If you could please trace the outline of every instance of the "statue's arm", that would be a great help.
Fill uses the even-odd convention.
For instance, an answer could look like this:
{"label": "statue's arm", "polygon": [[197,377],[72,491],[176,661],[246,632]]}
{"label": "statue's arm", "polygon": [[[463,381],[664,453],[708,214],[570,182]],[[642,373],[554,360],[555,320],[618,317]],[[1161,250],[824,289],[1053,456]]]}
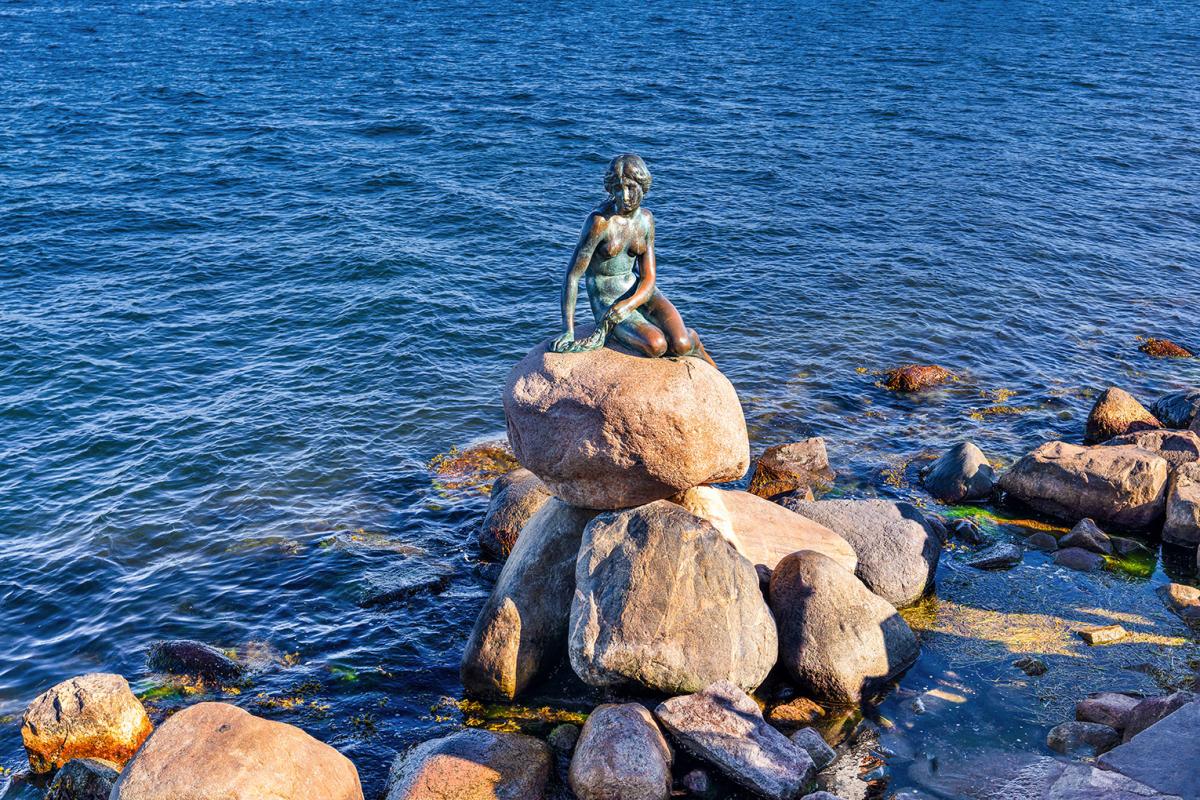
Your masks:
{"label": "statue's arm", "polygon": [[605,226],[602,215],[593,213],[589,216],[570,260],[561,291],[561,310],[564,336],[569,343],[574,337],[574,314],[578,296],[579,282],[585,273],[603,234]]}
{"label": "statue's arm", "polygon": [[612,316],[615,322],[620,322],[632,312],[648,302],[654,293],[656,284],[656,261],[654,247],[654,219],[648,210],[643,210],[647,222],[645,251],[637,259],[638,280],[632,293],[613,303],[606,314]]}

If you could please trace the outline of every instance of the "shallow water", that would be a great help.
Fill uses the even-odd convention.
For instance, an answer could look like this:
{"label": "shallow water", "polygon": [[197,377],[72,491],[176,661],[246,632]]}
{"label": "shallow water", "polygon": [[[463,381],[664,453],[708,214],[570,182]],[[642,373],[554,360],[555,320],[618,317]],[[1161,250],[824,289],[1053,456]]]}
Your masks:
{"label": "shallow water", "polygon": [[[433,485],[427,464],[439,452],[503,432],[499,391],[508,366],[556,327],[558,281],[610,155],[629,149],[644,154],[653,172],[660,282],[739,390],[756,449],[810,434],[826,436],[842,491],[918,498],[912,461],[967,436],[1003,462],[1047,438],[1078,435],[1094,392],[1116,382],[1144,399],[1200,382],[1200,362],[1154,361],[1136,351],[1136,336],[1165,336],[1200,350],[1200,23],[1191,4],[887,2],[746,9],[661,3],[630,22],[606,6],[383,6],[358,2],[0,2],[0,620],[0,766],[20,768],[19,712],[49,684],[86,670],[116,670],[150,691],[142,648],[154,638],[182,635],[241,649],[255,641],[273,664],[230,700],[304,727],[349,755],[377,797],[392,753],[458,722],[438,700],[458,696],[457,659],[490,577],[470,541],[485,500]],[[948,669],[973,692],[969,723],[939,711],[914,722],[916,748],[954,747],[966,724],[987,744],[1044,731],[1042,703],[1002,665],[959,665],[952,641],[934,636],[901,689],[922,692]],[[1036,556],[1019,569],[1059,608],[1090,592],[1144,606],[1152,579],[1063,577]],[[918,399],[886,394],[872,372],[909,360],[943,363],[962,380]],[[359,604],[371,580],[444,571],[452,576],[442,592],[372,609]],[[1000,582],[985,596],[1000,604],[1013,584]],[[1162,615],[1147,618],[1164,635],[1179,635]],[[952,557],[941,580],[955,598]],[[892,788],[914,785],[896,765]]]}

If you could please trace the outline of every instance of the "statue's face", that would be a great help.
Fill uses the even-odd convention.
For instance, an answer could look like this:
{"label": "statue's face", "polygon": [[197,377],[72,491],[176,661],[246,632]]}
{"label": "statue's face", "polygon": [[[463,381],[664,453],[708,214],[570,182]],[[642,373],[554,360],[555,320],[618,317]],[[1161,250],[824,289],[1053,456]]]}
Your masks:
{"label": "statue's face", "polygon": [[615,187],[612,195],[619,212],[623,214],[630,214],[640,206],[644,195],[640,185],[627,171],[623,171],[619,185]]}

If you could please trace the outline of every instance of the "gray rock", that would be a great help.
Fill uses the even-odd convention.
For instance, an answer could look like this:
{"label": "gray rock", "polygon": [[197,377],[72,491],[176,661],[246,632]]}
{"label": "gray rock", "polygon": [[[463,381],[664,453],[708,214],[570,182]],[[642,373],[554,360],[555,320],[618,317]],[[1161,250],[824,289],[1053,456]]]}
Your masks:
{"label": "gray rock", "polygon": [[1126,556],[1137,553],[1150,553],[1150,548],[1135,539],[1110,535],[1109,540],[1113,548],[1114,553],[1119,556]]}
{"label": "gray rock", "polygon": [[1097,692],[1076,704],[1076,719],[1083,722],[1091,722],[1109,726],[1119,731],[1123,731],[1130,712],[1140,703],[1142,698],[1111,692]]}
{"label": "gray rock", "polygon": [[671,791],[673,754],[649,711],[641,705],[631,703],[622,705],[608,704],[599,706],[588,716],[569,768],[569,785],[579,800],[668,800]]}
{"label": "gray rock", "polygon": [[519,468],[499,477],[492,485],[488,509],[480,530],[479,539],[481,549],[492,558],[502,560],[509,555],[522,529],[551,496],[544,483],[531,472],[523,468]]}
{"label": "gray rock", "polygon": [[476,621],[466,647],[460,669],[463,686],[469,694],[490,699],[511,700],[535,679],[558,660],[566,646],[571,601],[574,590],[575,561],[585,525],[595,516],[595,512],[575,508],[552,498],[526,525]]}
{"label": "gray rock", "polygon": [[1061,538],[1058,543],[1060,547],[1065,548],[1078,547],[1096,553],[1111,555],[1113,551],[1110,539],[1089,517],[1079,521],[1070,532]]}
{"label": "gray rock", "polygon": [[919,656],[917,637],[892,606],[869,590],[862,582],[826,557],[810,551],[797,552],[782,560],[774,571],[769,588],[770,604],[779,628],[779,657],[801,691],[814,700],[840,704],[856,704],[867,693],[904,671]]}
{"label": "gray rock", "polygon": [[801,800],[843,800],[838,796],[825,791],[819,791],[804,796]]}
{"label": "gray rock", "polygon": [[[1059,764],[1059,775],[1040,797],[1044,800],[1182,800],[1178,796],[1161,794],[1151,787],[1118,773],[1096,768],[1086,764]],[[1002,792],[996,795],[996,800],[1014,800],[1022,795]]]}
{"label": "gray rock", "polygon": [[1190,547],[1200,544],[1200,463],[1191,463],[1178,468],[1172,478],[1166,504],[1166,516],[1162,531],[1163,541]]}
{"label": "gray rock", "polygon": [[119,774],[119,766],[112,762],[101,759],[86,758],[69,760],[55,775],[43,800],[108,800],[113,786]]}
{"label": "gray rock", "polygon": [[836,757],[836,753],[815,728],[807,727],[794,732],[789,738],[793,743],[805,750],[809,755],[813,762],[815,769],[819,772],[833,762]]}
{"label": "gray rock", "polygon": [[1186,390],[1165,395],[1155,402],[1152,408],[1152,412],[1167,428],[1187,429],[1197,416],[1200,416],[1200,390]]}
{"label": "gray rock", "polygon": [[1086,572],[1092,572],[1102,568],[1105,562],[1103,557],[1097,554],[1081,548],[1066,548],[1057,551],[1054,555],[1055,563],[1074,570]]}
{"label": "gray rock", "polygon": [[1105,445],[1132,445],[1156,454],[1165,459],[1173,470],[1185,464],[1200,461],[1200,436],[1190,431],[1158,429],[1119,436],[1107,441]]}
{"label": "gray rock", "polygon": [[786,492],[824,487],[833,482],[836,472],[830,467],[824,438],[814,437],[802,441],[769,447],[758,460],[748,491],[761,497],[770,498]]}
{"label": "gray rock", "polygon": [[1120,743],[1120,734],[1113,728],[1107,725],[1092,722],[1070,721],[1054,727],[1047,736],[1047,746],[1054,751],[1071,756],[1093,756],[1107,751]]}
{"label": "gray rock", "polygon": [[960,541],[973,545],[980,545],[987,544],[990,540],[979,523],[974,519],[967,517],[962,517],[953,522],[950,529],[953,536]]}
{"label": "gray rock", "polygon": [[554,750],[563,753],[570,754],[574,749],[580,736],[581,730],[579,726],[568,723],[562,723],[553,728],[547,737],[547,741]]}
{"label": "gray rock", "polygon": [[1181,708],[1195,701],[1197,696],[1189,692],[1180,691],[1167,695],[1148,698],[1142,701],[1130,711],[1125,719],[1125,728],[1123,732],[1123,741],[1128,742],[1135,736]]}
{"label": "gray rock", "polygon": [[849,543],[859,559],[855,573],[870,590],[898,608],[916,603],[932,586],[941,550],[941,541],[920,512],[912,504],[879,500],[832,500],[809,502],[789,498],[784,504],[788,508],[834,531]]}
{"label": "gray rock", "polygon": [[1120,773],[1160,792],[1194,800],[1200,797],[1200,771],[1196,767],[1200,760],[1200,703],[1193,702],[1185,705],[1134,736],[1130,740],[1100,757],[1098,762],[1101,767]]}
{"label": "gray rock", "polygon": [[599,516],[586,527],[577,560],[575,596],[571,608],[569,655],[573,669],[585,683],[602,687],[630,683],[668,694],[698,691],[716,680],[728,680],[752,692],[765,678],[777,659],[776,627],[761,593],[756,569],[708,522],[665,500]]}
{"label": "gray rock", "polygon": [[933,497],[945,503],[983,500],[989,497],[995,482],[995,474],[987,458],[977,446],[969,442],[962,442],[953,447],[931,464],[923,476],[923,484]]}
{"label": "gray rock", "polygon": [[693,769],[683,776],[680,781],[681,786],[688,792],[689,796],[705,798],[713,791],[712,781],[707,772],[702,769]]}
{"label": "gray rock", "polygon": [[543,741],[521,734],[494,732],[481,729],[466,729],[442,738],[431,740],[418,745],[395,759],[389,775],[387,800],[543,800],[552,764],[551,750]]}
{"label": "gray rock", "polygon": [[1000,543],[967,559],[965,563],[970,566],[980,569],[991,570],[1009,569],[1021,562],[1023,554],[1021,547],[1011,543]]}
{"label": "gray rock", "polygon": [[756,703],[738,687],[727,681],[719,681],[698,693],[669,699],[656,707],[655,716],[680,745],[695,756],[711,763],[732,780],[767,799],[790,800],[799,797],[816,772],[811,757],[764,721]]}
{"label": "gray rock", "polygon": [[1026,541],[1029,546],[1042,551],[1052,552],[1058,549],[1058,540],[1052,535],[1044,531],[1038,532],[1029,537]]}
{"label": "gray rock", "polygon": [[405,559],[395,566],[383,569],[368,571],[364,576],[365,588],[357,604],[364,608],[376,608],[404,602],[414,597],[440,594],[449,586],[453,575],[453,568],[447,564],[413,559]]}
{"label": "gray rock", "polygon": [[244,673],[243,667],[217,648],[199,641],[180,639],[176,640],[159,641],[150,645],[147,652],[147,665],[151,671],[174,674],[195,676],[210,681],[230,681],[239,679]]}

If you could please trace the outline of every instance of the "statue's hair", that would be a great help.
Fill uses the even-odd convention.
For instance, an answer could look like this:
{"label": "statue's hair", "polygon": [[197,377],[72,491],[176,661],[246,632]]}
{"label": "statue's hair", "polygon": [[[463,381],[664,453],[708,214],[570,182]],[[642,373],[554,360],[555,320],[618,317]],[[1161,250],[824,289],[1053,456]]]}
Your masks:
{"label": "statue's hair", "polygon": [[640,186],[644,195],[649,192],[652,182],[652,177],[643,159],[635,154],[626,153],[617,156],[610,161],[604,180],[605,189],[611,194],[617,190],[620,184],[622,173],[628,169],[634,179]]}

